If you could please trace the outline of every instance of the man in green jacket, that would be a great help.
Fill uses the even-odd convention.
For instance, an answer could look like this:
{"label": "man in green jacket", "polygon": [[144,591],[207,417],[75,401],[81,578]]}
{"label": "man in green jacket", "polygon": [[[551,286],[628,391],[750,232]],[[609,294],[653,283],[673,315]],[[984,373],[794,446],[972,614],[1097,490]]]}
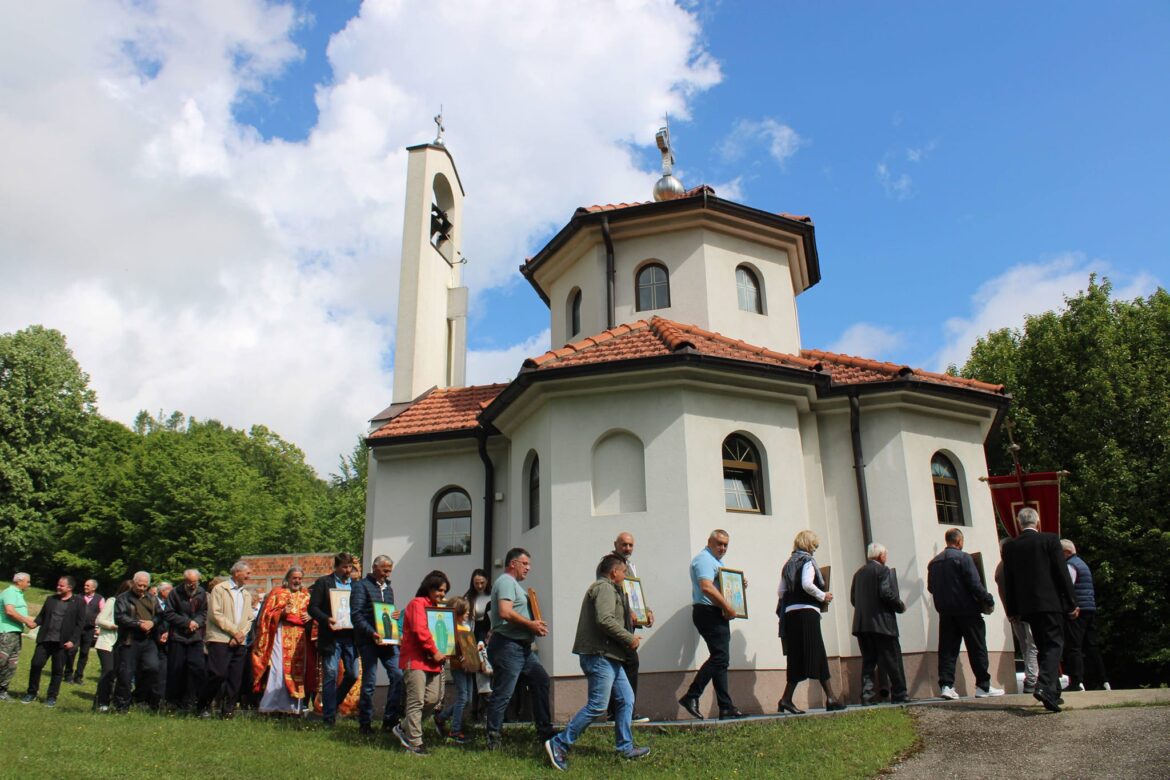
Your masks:
{"label": "man in green jacket", "polygon": [[621,588],[628,566],[623,558],[615,554],[607,554],[600,562],[596,571],[597,580],[587,590],[582,605],[573,650],[577,654],[588,685],[588,702],[574,716],[565,730],[545,742],[546,751],[554,767],[560,770],[566,770],[568,751],[587,727],[606,710],[612,692],[616,702],[615,736],[616,750],[629,760],[649,755],[650,749],[634,747],[631,724],[634,696],[623,667],[628,651],[637,649],[641,640],[626,629],[626,608]]}

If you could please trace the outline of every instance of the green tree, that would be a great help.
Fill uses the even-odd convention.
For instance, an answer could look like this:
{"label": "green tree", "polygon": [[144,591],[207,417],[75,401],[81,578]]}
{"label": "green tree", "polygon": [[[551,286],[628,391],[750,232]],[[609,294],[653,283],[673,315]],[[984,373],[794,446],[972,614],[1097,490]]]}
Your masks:
{"label": "green tree", "polygon": [[61,332],[35,325],[14,333],[0,335],[0,568],[7,571],[18,566],[40,576],[50,574],[49,563],[59,544],[53,511],[59,502],[58,484],[75,466],[90,441],[91,425],[96,418],[95,394],[88,386],[89,379],[74,358]]}
{"label": "green tree", "polygon": [[359,438],[350,455],[341,457],[339,464],[340,473],[331,475],[327,499],[320,522],[324,543],[320,549],[360,552],[363,544],[366,514],[366,499],[369,449],[363,436]]}
{"label": "green tree", "polygon": [[[1064,310],[1028,317],[1023,330],[999,330],[978,341],[961,375],[1006,385],[1013,395],[1012,416],[1025,470],[1069,470],[1062,489],[1062,535],[1072,539],[1093,570],[1099,605],[1098,616],[1108,670],[1115,680],[1131,683],[1170,682],[1170,595],[1164,583],[1170,582],[1170,520],[1166,517],[1170,501],[1170,296],[1162,288],[1144,300],[1122,301],[1110,299],[1110,282],[1091,277],[1087,291],[1067,299]],[[1012,466],[1002,430],[988,444],[989,465],[994,473],[1007,473]]]}

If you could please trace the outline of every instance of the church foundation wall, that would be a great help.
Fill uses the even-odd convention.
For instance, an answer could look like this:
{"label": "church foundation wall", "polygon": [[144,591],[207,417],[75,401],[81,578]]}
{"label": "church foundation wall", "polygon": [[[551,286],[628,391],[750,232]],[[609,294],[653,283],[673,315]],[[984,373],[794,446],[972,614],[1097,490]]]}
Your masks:
{"label": "church foundation wall", "polygon": [[[655,720],[672,720],[688,718],[677,703],[695,674],[695,670],[640,673],[636,710]],[[748,714],[774,713],[787,680],[786,671],[782,669],[729,671],[729,686],[735,705]],[[937,652],[904,653],[903,661],[910,697],[915,698],[937,698]],[[554,720],[564,723],[586,702],[587,685],[583,676],[554,678],[552,685],[552,704]],[[860,657],[835,657],[829,659],[833,685],[841,694],[847,704],[856,705],[860,699]],[[1004,688],[1008,693],[1016,693],[1014,655],[1007,651],[989,651],[989,662],[993,685]],[[805,680],[797,689],[794,701],[800,709],[825,707],[824,697],[818,682]],[[957,672],[956,689],[963,696],[974,696],[975,683],[964,653],[960,656]],[[713,688],[709,685],[700,701],[700,709],[707,718],[716,718],[718,714]]]}

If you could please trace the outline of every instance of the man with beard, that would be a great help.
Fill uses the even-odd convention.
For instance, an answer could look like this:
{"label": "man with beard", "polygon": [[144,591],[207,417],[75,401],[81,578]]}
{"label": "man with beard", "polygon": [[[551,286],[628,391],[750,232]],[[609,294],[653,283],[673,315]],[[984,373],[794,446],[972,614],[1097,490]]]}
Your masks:
{"label": "man with beard", "polygon": [[288,570],[281,585],[270,591],[257,617],[251,660],[254,693],[262,693],[258,708],[261,713],[279,713],[301,715],[305,710],[307,673],[315,662],[315,654],[312,650],[308,628],[312,621],[308,614],[309,592],[303,588],[303,569],[294,566]]}

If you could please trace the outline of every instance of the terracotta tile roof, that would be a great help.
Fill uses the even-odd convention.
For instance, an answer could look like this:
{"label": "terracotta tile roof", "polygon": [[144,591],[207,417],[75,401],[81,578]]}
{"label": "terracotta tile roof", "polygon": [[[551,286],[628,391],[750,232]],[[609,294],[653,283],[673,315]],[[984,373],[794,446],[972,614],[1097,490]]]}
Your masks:
{"label": "terracotta tile roof", "polygon": [[[577,208],[577,213],[594,213],[614,211],[637,206],[647,205],[656,202],[652,201],[624,202],[613,204],[599,204]],[[705,193],[713,196],[717,193],[710,185],[702,184],[685,192],[684,197],[689,198]],[[811,217],[779,212],[778,215],[785,218],[811,224]]]}
{"label": "terracotta tile roof", "polygon": [[623,360],[663,356],[688,348],[701,354],[804,369],[816,370],[816,362],[802,357],[780,353],[727,337],[692,325],[682,324],[657,316],[650,319],[622,325],[525,361],[524,367],[542,370],[577,365],[615,362]]}
{"label": "terracotta tile roof", "polygon": [[475,429],[480,412],[508,385],[504,384],[492,384],[457,388],[437,388],[424,395],[403,412],[370,434],[369,439],[382,439],[421,434]]}
{"label": "terracotta tile roof", "polygon": [[[621,325],[524,361],[524,369],[537,372],[594,364],[613,364],[629,360],[660,357],[682,352],[808,371],[810,376],[829,376],[832,386],[857,385],[909,380],[1000,394],[1004,392],[1003,386],[852,356],[816,350],[802,350],[800,355],[781,353],[697,327],[655,316],[650,319]],[[476,427],[480,414],[508,385],[493,384],[460,388],[435,389],[414,402],[404,411],[371,434],[368,439],[379,440],[412,435],[470,430]]]}
{"label": "terracotta tile roof", "polygon": [[859,357],[817,350],[802,350],[801,354],[822,364],[824,370],[830,373],[834,384],[844,385],[886,381],[910,378],[927,382],[979,390],[992,393],[1001,394],[1006,391],[1003,385],[993,384],[942,373],[932,372],[892,363],[876,361]]}

